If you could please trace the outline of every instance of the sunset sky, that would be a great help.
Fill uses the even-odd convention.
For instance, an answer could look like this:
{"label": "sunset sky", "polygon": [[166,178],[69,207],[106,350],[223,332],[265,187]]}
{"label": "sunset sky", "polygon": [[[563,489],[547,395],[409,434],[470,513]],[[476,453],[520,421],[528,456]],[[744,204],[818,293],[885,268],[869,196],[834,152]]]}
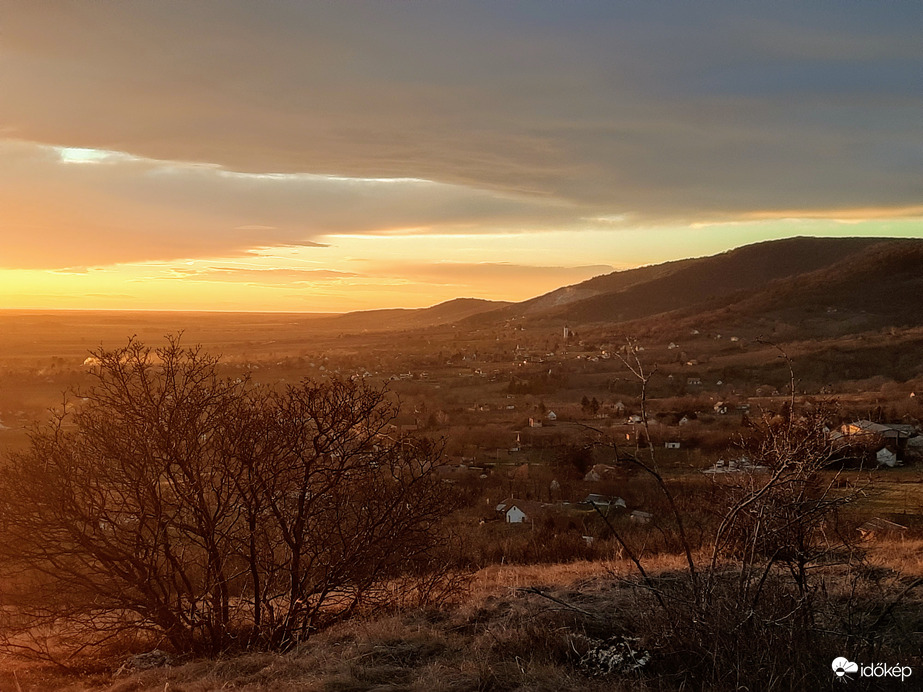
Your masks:
{"label": "sunset sky", "polygon": [[923,2],[750,2],[431,1],[337,2],[210,0],[145,2],[4,0],[0,8],[0,308],[29,308],[337,311],[384,307],[419,307],[462,296],[520,300],[615,269],[713,253],[754,241],[798,235],[923,236]]}

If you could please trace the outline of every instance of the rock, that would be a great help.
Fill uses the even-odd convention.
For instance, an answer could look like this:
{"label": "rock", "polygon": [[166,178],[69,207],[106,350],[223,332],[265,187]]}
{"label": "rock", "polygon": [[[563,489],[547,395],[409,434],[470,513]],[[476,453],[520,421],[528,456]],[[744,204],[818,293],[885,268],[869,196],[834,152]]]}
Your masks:
{"label": "rock", "polygon": [[119,671],[132,672],[137,672],[172,665],[172,658],[165,652],[157,649],[148,652],[134,655],[130,657]]}

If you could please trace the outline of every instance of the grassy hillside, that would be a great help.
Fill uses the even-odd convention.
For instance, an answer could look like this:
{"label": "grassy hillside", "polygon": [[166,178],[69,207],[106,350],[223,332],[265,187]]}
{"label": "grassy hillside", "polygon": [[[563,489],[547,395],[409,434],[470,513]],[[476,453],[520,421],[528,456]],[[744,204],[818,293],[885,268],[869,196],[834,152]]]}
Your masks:
{"label": "grassy hillside", "polygon": [[339,316],[315,321],[312,326],[322,328],[359,331],[383,331],[403,329],[412,329],[449,324],[508,305],[506,302],[469,298],[458,298],[426,308],[414,309],[388,309],[353,312]]}
{"label": "grassy hillside", "polygon": [[545,312],[547,316],[579,322],[622,321],[694,306],[708,306],[744,292],[759,293],[770,283],[789,280],[827,268],[849,259],[860,258],[883,242],[877,239],[857,238],[831,239],[809,238],[794,238],[748,246],[717,255],[670,265],[660,265],[661,271],[655,272],[648,268],[641,281],[630,281],[630,276],[593,279],[601,291],[598,295]]}
{"label": "grassy hillside", "polygon": [[[250,692],[315,692],[510,690],[557,692],[618,692],[678,689],[676,668],[693,663],[679,652],[658,654],[641,671],[601,676],[589,652],[600,644],[628,636],[640,655],[670,626],[653,617],[645,590],[635,587],[637,577],[627,559],[546,565],[494,565],[477,571],[465,600],[444,611],[414,610],[348,623],[319,634],[292,652],[283,654],[262,652],[220,658],[173,662],[172,666],[111,676],[119,662],[100,660],[100,672],[77,679],[54,667],[21,666],[10,662],[0,672],[0,687],[6,689],[114,692],[209,692],[228,688]],[[871,563],[875,570],[866,587],[871,591],[897,571],[906,577],[923,574],[923,542],[916,540],[879,543],[872,552]],[[816,679],[802,681],[808,689],[834,689],[840,685],[830,674],[828,651],[817,652]],[[659,555],[647,564],[665,583],[683,567],[680,555]],[[912,627],[921,604],[916,594],[896,606],[894,617]],[[914,639],[888,642],[888,648],[905,663],[914,662]],[[741,670],[739,679],[765,683],[759,671]],[[832,588],[845,589],[847,581],[842,574],[830,582]],[[763,652],[764,662],[787,652]],[[832,596],[846,603],[846,591]],[[535,590],[559,600],[553,601],[536,594]],[[798,683],[788,679],[782,690]]]}
{"label": "grassy hillside", "polygon": [[[683,317],[733,305],[754,312],[800,305],[837,305],[892,315],[910,310],[923,301],[919,274],[913,270],[920,265],[923,241],[870,238],[812,238],[800,237],[750,245],[713,256],[672,262],[609,274],[557,290],[531,300],[479,315],[471,324],[518,317],[576,324],[599,323],[621,323],[679,311]],[[888,303],[888,297],[900,300],[900,308]],[[907,323],[915,323],[916,316],[910,315]]]}

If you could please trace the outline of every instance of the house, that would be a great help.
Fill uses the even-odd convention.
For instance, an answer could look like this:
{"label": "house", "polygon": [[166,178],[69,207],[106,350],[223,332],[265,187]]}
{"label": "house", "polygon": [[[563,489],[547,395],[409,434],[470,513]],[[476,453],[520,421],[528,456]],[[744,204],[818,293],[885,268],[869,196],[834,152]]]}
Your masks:
{"label": "house", "polygon": [[686,415],[685,415],[676,423],[680,426],[683,426],[688,425],[691,421],[691,419]]}
{"label": "house", "polygon": [[715,404],[713,408],[715,413],[719,415],[726,415],[728,412],[728,406],[727,402],[720,401]]}
{"label": "house", "polygon": [[876,423],[866,420],[862,420],[846,424],[830,435],[831,439],[835,444],[842,445],[858,444],[876,450],[876,457],[879,465],[893,467],[903,460],[908,444],[912,446],[916,443],[910,443],[919,437],[916,427],[908,424],[888,424]]}
{"label": "house", "polygon": [[678,449],[681,447],[681,443],[677,441],[667,441],[669,442],[665,442],[664,447],[667,449]]}
{"label": "house", "polygon": [[903,446],[902,442],[915,435],[916,431],[914,425],[900,424],[886,424],[876,423],[866,420],[862,420],[846,424],[841,427],[841,432],[848,436],[864,436],[869,439],[879,437]]}
{"label": "house", "polygon": [[529,522],[534,522],[541,514],[544,507],[541,503],[533,501],[514,499],[507,499],[497,505],[496,512],[502,515],[506,523],[515,524],[519,524]]}
{"label": "house", "polygon": [[529,420],[529,428],[538,428],[542,427],[543,423],[542,423],[541,419],[530,417]]}
{"label": "house", "polygon": [[607,510],[617,508],[626,509],[626,504],[623,498],[617,497],[611,497],[594,493],[590,493],[582,502],[582,504],[593,505],[602,510]]}
{"label": "house", "polygon": [[[689,386],[701,386],[702,382],[701,378],[697,377],[688,377],[686,383]],[[687,364],[691,364],[691,362]]]}
{"label": "house", "polygon": [[553,421],[557,420],[557,416],[554,411],[549,411],[546,416],[547,420],[552,421]]}

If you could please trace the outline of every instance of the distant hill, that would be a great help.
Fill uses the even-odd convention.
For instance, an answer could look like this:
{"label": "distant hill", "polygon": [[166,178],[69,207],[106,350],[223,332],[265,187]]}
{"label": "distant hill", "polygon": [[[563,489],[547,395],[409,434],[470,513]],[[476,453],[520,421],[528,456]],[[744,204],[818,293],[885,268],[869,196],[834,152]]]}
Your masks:
{"label": "distant hill", "polygon": [[876,329],[888,326],[909,327],[923,325],[923,240],[896,240],[876,244],[859,253],[854,253],[827,267],[767,284],[762,290],[739,296],[730,304],[737,315],[789,321],[800,320],[803,326],[806,319],[823,320],[831,324],[839,324],[849,329],[834,330],[841,332]]}
{"label": "distant hill", "polygon": [[508,302],[468,298],[458,298],[426,308],[412,309],[387,309],[351,312],[339,316],[314,320],[310,325],[326,328],[353,331],[384,331],[414,329],[449,324],[510,305]]}
{"label": "distant hill", "polygon": [[518,303],[460,298],[422,309],[388,309],[356,312],[310,320],[314,328],[355,332],[421,329],[459,323],[474,329],[495,327],[515,318],[536,323],[583,325],[620,325],[631,331],[678,328],[687,326],[765,324],[778,320],[803,329],[805,338],[814,334],[832,336],[889,326],[923,326],[923,239],[797,237],[753,244],[711,256],[681,260],[610,273]]}
{"label": "distant hill", "polygon": [[887,324],[923,325],[923,240],[867,238],[817,238],[799,237],[745,246],[713,256],[677,261],[604,275],[478,316],[476,322],[525,318],[533,321],[568,322],[574,325],[647,321],[668,316],[677,319],[713,319],[733,307],[734,318],[756,317],[776,313],[792,318],[800,312],[821,310],[841,316],[862,313],[869,327]]}

